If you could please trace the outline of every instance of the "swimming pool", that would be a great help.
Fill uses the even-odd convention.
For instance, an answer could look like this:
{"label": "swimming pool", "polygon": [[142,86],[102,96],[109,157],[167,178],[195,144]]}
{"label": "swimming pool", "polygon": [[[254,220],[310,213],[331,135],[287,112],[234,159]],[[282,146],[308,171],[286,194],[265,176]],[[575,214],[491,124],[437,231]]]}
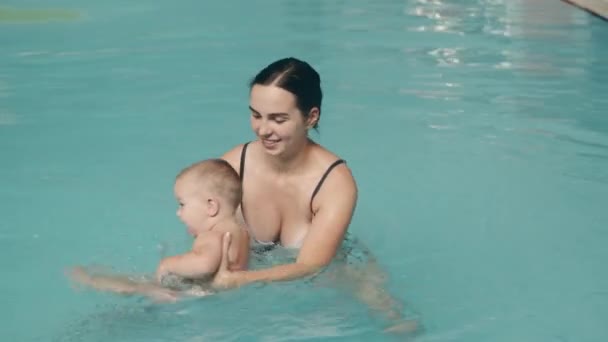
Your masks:
{"label": "swimming pool", "polygon": [[[0,23],[0,247],[3,340],[26,341],[166,341],[331,339],[338,340],[392,340],[380,332],[383,322],[350,297],[329,288],[297,283],[250,288],[168,307],[86,291],[73,291],[63,274],[64,268],[77,263],[109,265],[126,272],[150,272],[163,253],[174,253],[188,247],[188,238],[176,217],[171,185],[176,172],[192,161],[220,154],[234,145],[253,138],[248,125],[246,82],[260,67],[277,58],[292,55],[310,61],[321,72],[325,96],[320,132],[312,137],[346,158],[359,183],[360,199],[351,231],[369,246],[390,276],[389,289],[419,316],[424,328],[417,341],[605,341],[608,337],[608,277],[604,264],[608,257],[608,128],[606,88],[608,81],[608,26],[602,21],[562,2],[479,0],[451,2],[437,0],[317,1],[218,2],[211,4],[188,0],[163,3],[149,1],[126,5],[115,1],[85,4],[72,0],[47,2],[10,0],[3,5],[20,9]],[[42,7],[61,11],[31,12]]]}

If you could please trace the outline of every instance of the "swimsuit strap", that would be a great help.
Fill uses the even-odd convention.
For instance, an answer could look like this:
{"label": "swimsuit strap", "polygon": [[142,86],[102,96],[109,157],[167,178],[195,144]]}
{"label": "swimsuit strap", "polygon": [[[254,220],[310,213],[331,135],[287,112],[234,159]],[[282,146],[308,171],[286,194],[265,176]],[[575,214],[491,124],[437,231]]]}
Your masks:
{"label": "swimsuit strap", "polygon": [[333,169],[334,168],[340,164],[345,163],[346,163],[344,160],[340,159],[332,163],[327,169],[316,186],[311,197],[310,202],[310,208],[312,213],[313,209],[312,211],[312,205],[314,198],[320,189],[326,178]]}
{"label": "swimsuit strap", "polygon": [[[244,144],[242,149],[241,152],[239,170],[239,176],[241,183],[241,187],[243,193],[243,183],[245,166],[245,162],[246,152],[248,145],[251,142],[248,142]],[[243,216],[243,220],[244,218],[244,206],[241,198],[240,204],[241,208],[241,212]]]}
{"label": "swimsuit strap", "polygon": [[244,177],[245,161],[246,154],[247,148],[250,142],[246,142],[248,143],[245,143],[242,149],[240,159],[239,176],[242,183]]}

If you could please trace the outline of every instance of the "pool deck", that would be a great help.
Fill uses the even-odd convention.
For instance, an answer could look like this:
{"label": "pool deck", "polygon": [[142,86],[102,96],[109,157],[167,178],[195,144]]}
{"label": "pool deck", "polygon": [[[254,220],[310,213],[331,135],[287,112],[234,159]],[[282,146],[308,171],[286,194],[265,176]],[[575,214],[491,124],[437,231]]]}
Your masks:
{"label": "pool deck", "polygon": [[574,5],[590,12],[593,14],[598,16],[608,21],[608,0],[562,0],[566,2]]}

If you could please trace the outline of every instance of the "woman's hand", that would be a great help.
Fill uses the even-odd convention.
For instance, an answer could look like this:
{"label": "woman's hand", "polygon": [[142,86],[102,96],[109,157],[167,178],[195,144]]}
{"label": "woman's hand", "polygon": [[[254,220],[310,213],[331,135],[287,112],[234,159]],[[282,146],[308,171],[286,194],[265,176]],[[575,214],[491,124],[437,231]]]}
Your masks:
{"label": "woman's hand", "polygon": [[163,283],[163,279],[164,277],[169,275],[169,273],[167,269],[167,260],[166,258],[162,260],[161,260],[157,268],[155,275],[156,280],[158,284],[162,284]]}
{"label": "woman's hand", "polygon": [[225,233],[222,240],[222,248],[221,261],[218,269],[213,279],[212,284],[213,288],[220,290],[235,288],[240,286],[242,281],[239,272],[229,270],[229,249],[231,241],[230,233]]}

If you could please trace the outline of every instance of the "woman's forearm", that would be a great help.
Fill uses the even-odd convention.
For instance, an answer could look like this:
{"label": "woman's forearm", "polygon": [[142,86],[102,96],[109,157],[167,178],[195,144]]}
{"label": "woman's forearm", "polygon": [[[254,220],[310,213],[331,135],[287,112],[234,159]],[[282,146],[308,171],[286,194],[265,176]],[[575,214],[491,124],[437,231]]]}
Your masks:
{"label": "woman's forearm", "polygon": [[286,281],[292,280],[305,277],[311,275],[320,270],[320,267],[312,266],[300,263],[290,263],[292,264],[287,264],[275,266],[269,268],[256,270],[242,271],[236,272],[238,275],[240,285],[245,285],[250,283],[261,282]]}

